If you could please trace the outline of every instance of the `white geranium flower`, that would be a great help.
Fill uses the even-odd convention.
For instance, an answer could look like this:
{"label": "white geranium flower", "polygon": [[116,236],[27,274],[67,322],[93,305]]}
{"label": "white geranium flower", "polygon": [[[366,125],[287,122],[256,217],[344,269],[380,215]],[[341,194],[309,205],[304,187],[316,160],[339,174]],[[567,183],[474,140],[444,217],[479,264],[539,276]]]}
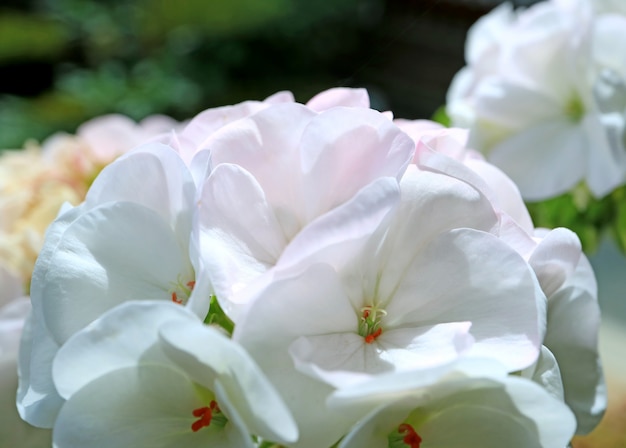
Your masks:
{"label": "white geranium flower", "polygon": [[[595,277],[587,259],[582,253],[579,238],[572,232],[563,228],[551,230],[535,229],[517,188],[506,175],[466,147],[466,142],[459,130],[442,128],[423,131],[427,126],[423,123],[405,123],[402,128],[409,127],[417,148],[415,160],[420,167],[446,173],[469,182],[490,198],[499,213],[502,224],[500,238],[521,254],[533,269],[548,300],[547,317],[547,331],[543,342],[541,365],[531,367],[542,371],[534,379],[566,402],[576,415],[578,423],[577,433],[582,434],[590,431],[598,424],[606,407],[606,393],[602,369],[598,353],[598,336],[600,317]],[[547,368],[549,358],[554,358],[559,367]]]}
{"label": "white geranium flower", "polygon": [[[338,415],[310,405],[309,401],[319,402],[334,387],[344,387],[387,372],[416,371],[448,363],[462,356],[485,356],[497,359],[510,371],[522,369],[536,361],[544,332],[545,298],[528,264],[513,250],[489,232],[498,224],[489,200],[467,184],[448,176],[409,169],[402,180],[402,202],[391,223],[373,234],[361,252],[334,266],[319,264],[311,266],[300,275],[275,281],[256,298],[235,330],[234,337],[245,346],[283,395],[301,428],[303,446],[322,446],[338,439],[352,416]],[[302,377],[295,369],[310,377]],[[328,428],[321,435],[320,427]]]}
{"label": "white geranium flower", "polygon": [[224,128],[210,137],[206,144],[211,149],[211,160],[214,168],[204,183],[200,196],[199,222],[201,247],[218,298],[227,314],[236,321],[239,307],[247,302],[249,295],[245,290],[265,281],[274,266],[291,266],[303,259],[324,251],[349,254],[351,245],[367,238],[398,201],[398,180],[413,155],[413,143],[387,117],[375,111],[364,108],[335,107],[319,114],[300,104],[284,104],[274,106]]}
{"label": "white geranium flower", "polygon": [[495,10],[477,24],[468,35],[466,54],[468,65],[457,75],[448,93],[448,111],[455,125],[471,127],[470,145],[485,153],[490,161],[507,173],[519,187],[526,200],[541,200],[567,192],[584,179],[595,197],[602,197],[626,181],[625,123],[626,119],[626,74],[623,50],[611,43],[623,41],[626,17],[614,15],[594,15],[589,0],[565,1],[552,0],[535,5],[514,15],[508,7],[503,6]]}
{"label": "white geranium flower", "polygon": [[440,448],[490,447],[549,448],[566,446],[574,432],[575,422],[572,414],[564,404],[533,382],[513,376],[507,376],[489,361],[481,368],[475,365],[468,373],[462,368],[451,368],[449,372],[419,375],[411,374],[389,374],[359,386],[339,390],[330,397],[329,404],[340,409],[348,409],[358,406],[371,407],[375,402],[378,406],[365,418],[358,423],[340,443],[340,448],[414,448],[427,447]]}
{"label": "white geranium flower", "polygon": [[195,187],[190,173],[178,155],[170,148],[155,144],[126,155],[104,169],[91,188],[84,204],[63,214],[51,226],[34,271],[31,294],[33,304],[32,331],[25,333],[20,362],[20,390],[18,394],[18,406],[24,419],[37,426],[50,427],[61,402],[50,380],[50,362],[56,351],[70,336],[111,308],[128,300],[136,299],[173,301],[188,307],[204,319],[209,307],[209,285],[195,248],[191,230]]}
{"label": "white geranium flower", "polygon": [[54,380],[60,394],[67,399],[54,426],[54,444],[59,448],[82,446],[115,448],[135,446],[172,447],[254,447],[252,435],[283,444],[294,442],[299,433],[287,409],[264,375],[241,347],[224,336],[219,331],[204,325],[192,312],[171,303],[142,301],[125,303],[109,311],[69,339],[60,350],[54,361]]}

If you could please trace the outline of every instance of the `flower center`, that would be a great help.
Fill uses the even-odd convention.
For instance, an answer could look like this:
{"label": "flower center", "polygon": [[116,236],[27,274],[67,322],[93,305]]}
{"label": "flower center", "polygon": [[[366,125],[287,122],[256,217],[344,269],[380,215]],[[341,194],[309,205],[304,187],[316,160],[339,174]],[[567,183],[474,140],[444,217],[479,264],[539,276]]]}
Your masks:
{"label": "flower center", "polygon": [[403,423],[399,425],[397,430],[391,433],[388,437],[388,444],[389,448],[406,448],[407,446],[411,448],[420,448],[421,443],[422,439],[411,425],[406,423]]}
{"label": "flower center", "polygon": [[359,320],[358,334],[363,337],[366,343],[369,344],[373,343],[382,333],[381,320],[388,313],[383,309],[379,309],[374,306],[366,306],[360,310],[361,312],[361,316]]}
{"label": "flower center", "polygon": [[193,416],[198,418],[191,426],[192,431],[196,432],[205,427],[209,427],[212,423],[220,427],[224,427],[228,420],[222,413],[216,401],[212,400],[208,407],[204,407],[198,408],[192,411]]}
{"label": "flower center", "polygon": [[168,292],[170,295],[172,302],[183,305],[187,302],[195,285],[195,281],[190,281],[184,282],[179,276],[176,282],[171,282],[171,286],[172,286]]}
{"label": "flower center", "polygon": [[585,108],[583,103],[580,97],[574,94],[569,100],[565,106],[565,113],[568,118],[572,121],[576,123],[580,121],[583,117],[585,113]]}

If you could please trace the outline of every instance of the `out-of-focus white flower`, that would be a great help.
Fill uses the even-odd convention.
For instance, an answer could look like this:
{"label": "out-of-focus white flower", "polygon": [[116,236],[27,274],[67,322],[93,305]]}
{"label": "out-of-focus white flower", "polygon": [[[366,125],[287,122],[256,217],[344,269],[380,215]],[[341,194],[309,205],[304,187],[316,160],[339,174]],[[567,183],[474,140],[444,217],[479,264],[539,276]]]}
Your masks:
{"label": "out-of-focus white flower", "polygon": [[61,448],[84,446],[117,448],[134,446],[183,447],[254,447],[252,435],[283,444],[295,441],[299,433],[287,409],[269,382],[243,349],[216,330],[204,325],[195,315],[184,308],[165,302],[128,302],[104,314],[94,322],[70,338],[59,351],[54,363],[54,382],[62,397],[68,400],[63,406],[54,427],[54,446]]}
{"label": "out-of-focus white flower", "polygon": [[502,5],[475,24],[468,36],[466,51],[467,66],[457,74],[447,95],[448,111],[455,126],[470,127],[470,145],[484,152],[490,161],[505,171],[519,187],[523,197],[528,200],[541,200],[567,192],[584,179],[595,197],[602,197],[626,182],[626,60],[622,46],[611,44],[626,39],[626,17],[614,14],[596,15],[589,0],[550,0],[515,13],[509,5]]}

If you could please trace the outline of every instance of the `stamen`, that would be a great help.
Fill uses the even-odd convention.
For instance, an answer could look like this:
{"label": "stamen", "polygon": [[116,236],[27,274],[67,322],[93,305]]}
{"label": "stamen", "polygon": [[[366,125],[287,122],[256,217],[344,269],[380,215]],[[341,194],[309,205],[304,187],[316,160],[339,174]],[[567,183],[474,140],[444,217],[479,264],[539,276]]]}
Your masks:
{"label": "stamen", "polygon": [[378,328],[375,332],[369,335],[368,335],[364,338],[366,343],[369,344],[373,343],[380,335],[382,332],[382,328]]}
{"label": "stamen", "polygon": [[366,306],[360,310],[362,314],[359,320],[358,334],[363,337],[366,343],[369,344],[373,343],[382,333],[382,329],[381,324],[383,317],[387,315],[386,311],[383,309],[379,309],[374,306]]}
{"label": "stamen", "polygon": [[406,434],[402,440],[407,445],[411,448],[419,448],[422,441],[422,439],[411,425],[404,423],[398,426],[398,432],[401,434]]}
{"label": "stamen", "polygon": [[182,299],[179,299],[176,292],[172,292],[171,294],[171,298],[172,302],[179,304],[182,304]]}
{"label": "stamen", "polygon": [[214,412],[216,414],[222,413],[217,403],[213,399],[210,403],[209,407],[198,408],[192,411],[193,417],[199,417],[199,420],[195,421],[191,426],[192,431],[196,432],[205,427],[210,426],[214,416]]}
{"label": "stamen", "polygon": [[171,295],[171,299],[173,303],[179,304],[183,304],[187,301],[190,296],[192,292],[196,282],[192,280],[185,283],[180,279],[180,274],[176,282],[171,282],[171,289],[168,291]]}

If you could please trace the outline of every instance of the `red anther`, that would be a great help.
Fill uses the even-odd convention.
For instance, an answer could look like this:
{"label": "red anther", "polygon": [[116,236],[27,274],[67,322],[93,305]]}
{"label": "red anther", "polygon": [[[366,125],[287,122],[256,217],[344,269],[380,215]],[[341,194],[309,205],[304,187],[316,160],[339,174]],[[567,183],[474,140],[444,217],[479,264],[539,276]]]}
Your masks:
{"label": "red anther", "polygon": [[364,338],[366,343],[369,344],[373,343],[381,334],[382,332],[382,328],[378,328],[375,332],[369,335],[368,335]]}
{"label": "red anther", "polygon": [[204,407],[196,409],[192,411],[194,417],[199,417],[199,420],[195,421],[191,426],[192,431],[196,432],[205,427],[210,426],[213,415],[214,410],[212,406],[210,407]]}
{"label": "red anther", "polygon": [[363,318],[366,319],[369,317],[370,313],[371,312],[367,309],[363,310]]}
{"label": "red anther", "polygon": [[196,282],[194,281],[189,281],[186,285],[189,289],[193,290],[194,286],[195,288],[195,284]]}
{"label": "red anther", "polygon": [[419,448],[422,441],[422,438],[417,434],[415,430],[411,425],[405,423],[398,426],[398,432],[402,434],[406,432],[406,436],[403,438],[403,442],[411,448]]}
{"label": "red anther", "polygon": [[210,403],[210,409],[215,412],[217,413],[221,412],[219,406],[215,400],[212,400]]}
{"label": "red anther", "polygon": [[172,292],[171,297],[172,302],[179,304],[182,304],[182,299],[179,299],[176,292]]}

